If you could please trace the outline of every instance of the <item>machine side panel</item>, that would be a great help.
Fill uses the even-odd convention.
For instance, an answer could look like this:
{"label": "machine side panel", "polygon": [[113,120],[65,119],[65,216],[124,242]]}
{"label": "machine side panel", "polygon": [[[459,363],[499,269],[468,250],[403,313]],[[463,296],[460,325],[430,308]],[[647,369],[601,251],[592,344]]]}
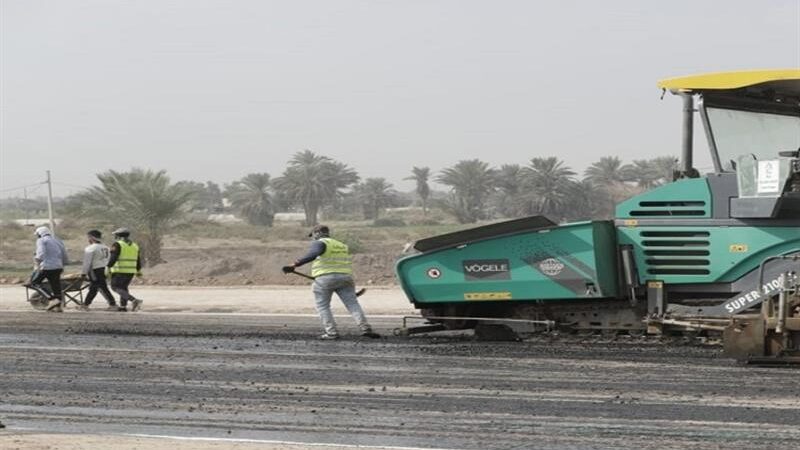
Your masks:
{"label": "machine side panel", "polygon": [[[563,300],[615,296],[617,292],[616,258],[613,226],[612,222],[586,222],[473,242],[411,256],[400,260],[396,267],[398,277],[408,297],[415,303],[442,303],[480,301],[549,300]],[[605,253],[599,256],[595,249],[596,244]]]}

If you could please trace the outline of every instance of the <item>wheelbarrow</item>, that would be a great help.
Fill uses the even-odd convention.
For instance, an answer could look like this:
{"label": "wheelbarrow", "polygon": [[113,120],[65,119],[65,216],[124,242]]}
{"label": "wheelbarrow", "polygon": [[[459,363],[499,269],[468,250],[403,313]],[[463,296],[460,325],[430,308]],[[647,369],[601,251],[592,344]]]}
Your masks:
{"label": "wheelbarrow", "polygon": [[[84,305],[84,300],[83,291],[88,289],[90,284],[81,274],[75,273],[61,276],[61,285],[65,308],[71,302],[78,306]],[[34,309],[41,310],[46,309],[48,303],[52,296],[52,290],[48,281],[45,279],[40,283],[35,285],[29,282],[24,285],[26,289],[26,299]],[[30,280],[33,280],[37,274],[35,270],[31,275]]]}

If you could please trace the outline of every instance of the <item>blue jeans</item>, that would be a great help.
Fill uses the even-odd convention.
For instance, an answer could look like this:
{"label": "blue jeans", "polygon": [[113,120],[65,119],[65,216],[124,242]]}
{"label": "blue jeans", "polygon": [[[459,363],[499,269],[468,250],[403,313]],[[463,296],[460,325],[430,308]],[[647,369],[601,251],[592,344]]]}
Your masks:
{"label": "blue jeans", "polygon": [[337,327],[330,306],[332,295],[335,292],[355,321],[362,333],[371,331],[371,328],[359,303],[356,294],[354,281],[351,275],[345,274],[326,274],[316,278],[312,286],[312,290],[315,296],[316,308],[326,333],[330,335],[338,335]]}

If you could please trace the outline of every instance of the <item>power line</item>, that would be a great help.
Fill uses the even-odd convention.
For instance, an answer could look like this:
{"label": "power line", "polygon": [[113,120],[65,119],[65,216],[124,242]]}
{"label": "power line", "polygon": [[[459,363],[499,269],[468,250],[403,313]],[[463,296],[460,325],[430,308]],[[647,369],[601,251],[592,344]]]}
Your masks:
{"label": "power line", "polygon": [[60,182],[51,182],[55,185],[59,185],[76,188],[85,189],[90,189],[90,187],[86,186],[68,183]]}
{"label": "power line", "polygon": [[30,196],[39,192],[45,184],[41,184],[37,185],[32,188],[23,188],[23,192],[24,192],[29,196]]}
{"label": "power line", "polygon": [[36,186],[40,186],[46,184],[46,180],[45,182],[32,183],[32,184],[25,185],[9,188],[1,189],[0,192],[7,192],[17,190],[22,190],[26,188]]}
{"label": "power line", "polygon": [[[17,186],[0,190],[0,192],[23,191],[28,188],[27,195],[35,194],[39,192],[43,186],[46,186],[47,182],[41,182],[32,184]],[[91,187],[87,186],[69,183],[59,182],[52,182],[53,185],[57,185],[79,189],[91,189]]]}

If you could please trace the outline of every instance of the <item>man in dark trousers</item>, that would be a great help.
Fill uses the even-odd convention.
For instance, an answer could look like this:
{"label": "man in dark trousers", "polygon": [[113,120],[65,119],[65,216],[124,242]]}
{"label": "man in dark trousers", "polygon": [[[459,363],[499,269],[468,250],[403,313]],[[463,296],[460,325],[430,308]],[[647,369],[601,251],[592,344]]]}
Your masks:
{"label": "man in dark trousers", "polygon": [[325,331],[319,338],[325,340],[339,339],[339,334],[330,306],[332,294],[336,293],[359,327],[362,336],[373,338],[381,337],[373,332],[358,301],[354,283],[351,257],[347,245],[330,237],[330,229],[324,225],[316,225],[308,236],[314,239],[307,254],[288,266],[283,267],[284,273],[292,273],[294,269],[307,263],[313,261],[311,276],[315,279],[312,290],[315,296],[316,308]]}
{"label": "man in dark trousers", "polygon": [[136,311],[140,309],[143,300],[134,297],[128,290],[134,276],[141,276],[141,265],[140,250],[138,244],[130,240],[130,231],[126,228],[120,228],[112,232],[116,241],[111,245],[110,258],[108,264],[111,275],[111,289],[115,291],[120,297],[120,304],[118,311],[123,312],[127,311],[127,303],[130,301],[132,305],[131,311]]}
{"label": "man in dark trousers", "polygon": [[81,309],[87,311],[99,290],[109,305],[108,310],[114,311],[118,310],[115,300],[108,288],[105,273],[110,257],[110,251],[109,247],[102,243],[102,233],[98,230],[90,230],[87,234],[89,245],[85,247],[82,273],[90,282],[90,287]]}
{"label": "man in dark trousers", "polygon": [[53,236],[51,231],[48,227],[42,226],[36,229],[34,234],[37,238],[34,258],[35,270],[29,285],[41,293],[48,293],[41,288],[42,282],[47,279],[50,286],[49,300],[46,307],[47,310],[53,312],[62,312],[63,308],[63,300],[60,279],[64,267],[68,262],[66,250],[64,244]]}

